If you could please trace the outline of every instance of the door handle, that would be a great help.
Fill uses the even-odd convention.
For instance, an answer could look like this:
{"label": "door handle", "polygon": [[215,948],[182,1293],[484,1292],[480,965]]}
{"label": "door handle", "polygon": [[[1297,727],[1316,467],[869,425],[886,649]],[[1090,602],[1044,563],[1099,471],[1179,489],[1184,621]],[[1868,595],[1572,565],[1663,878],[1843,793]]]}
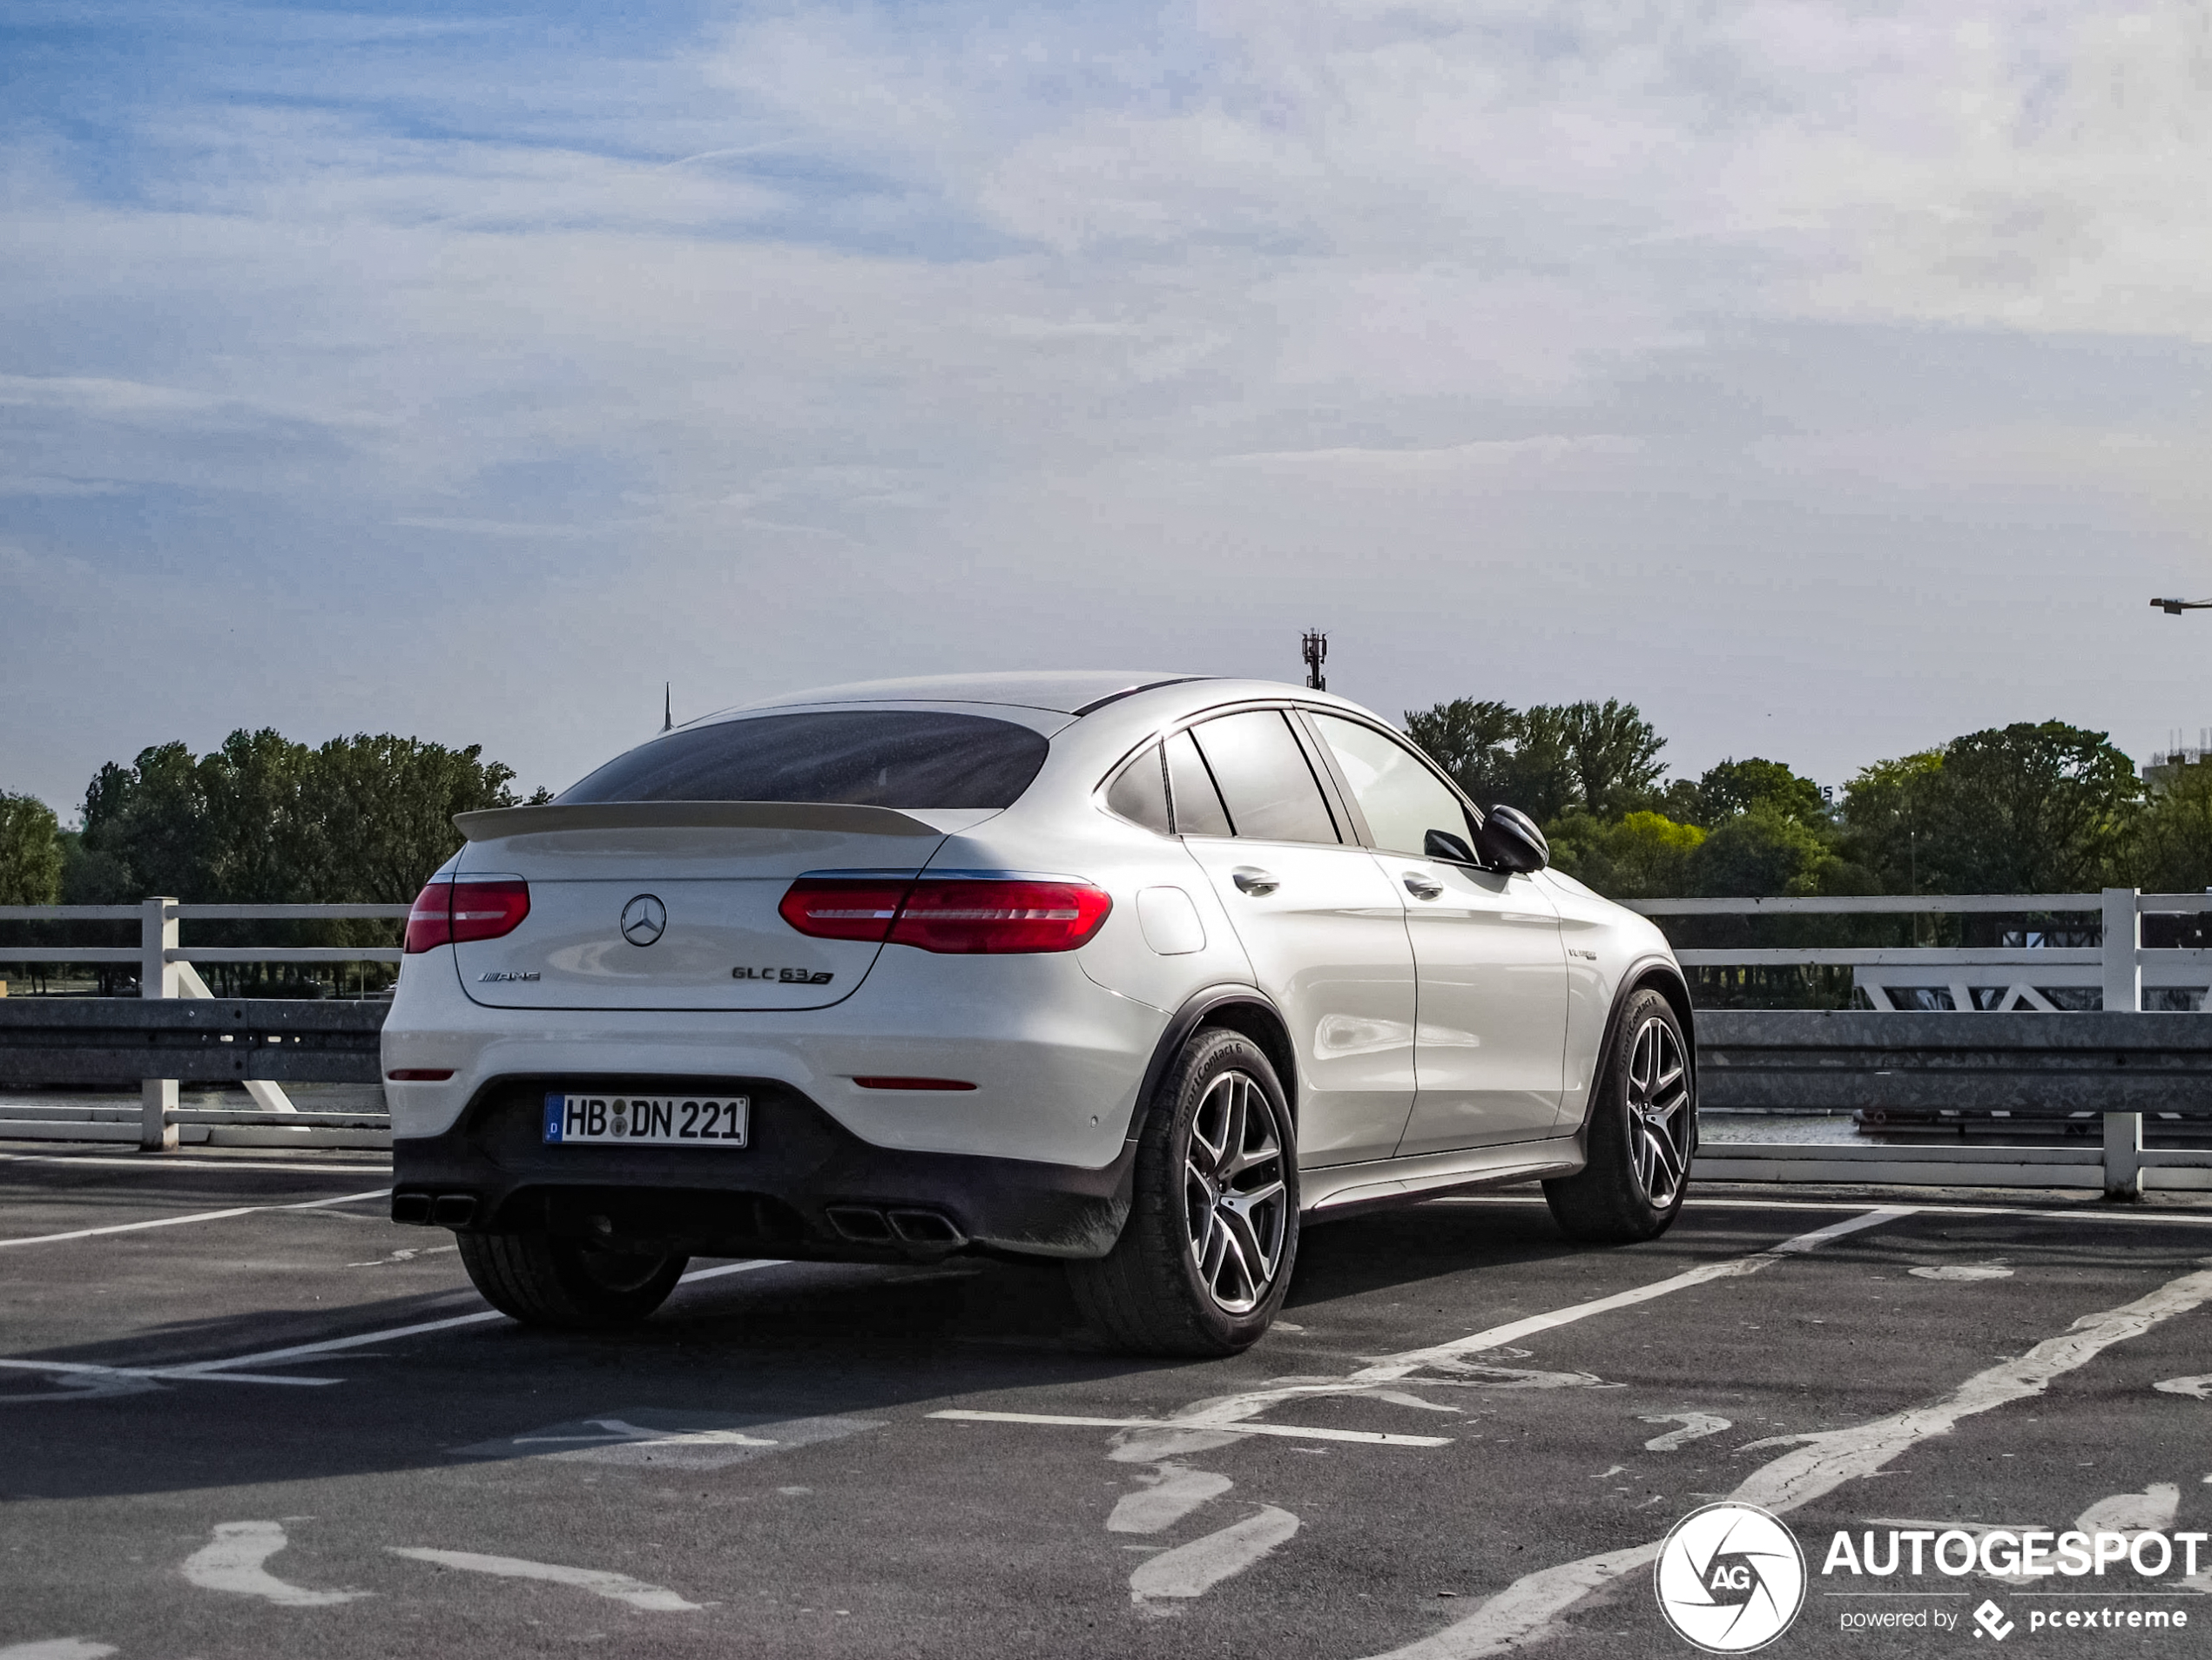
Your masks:
{"label": "door handle", "polygon": [[1434,900],[1440,897],[1445,891],[1442,884],[1422,874],[1416,872],[1406,872],[1403,878],[1403,884],[1409,893],[1422,900]]}
{"label": "door handle", "polygon": [[1279,885],[1278,880],[1266,871],[1253,867],[1242,867],[1231,871],[1231,881],[1243,894],[1257,897],[1269,894],[1276,891]]}

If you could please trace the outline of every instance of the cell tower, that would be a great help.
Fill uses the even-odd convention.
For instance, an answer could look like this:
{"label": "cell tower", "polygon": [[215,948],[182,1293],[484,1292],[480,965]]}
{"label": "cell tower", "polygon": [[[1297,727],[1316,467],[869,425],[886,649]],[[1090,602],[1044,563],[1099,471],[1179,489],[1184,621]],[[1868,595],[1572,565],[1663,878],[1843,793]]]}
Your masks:
{"label": "cell tower", "polygon": [[1302,637],[1302,656],[1307,670],[1305,684],[1309,689],[1322,691],[1327,688],[1322,668],[1327,656],[1327,635],[1324,631],[1308,631]]}

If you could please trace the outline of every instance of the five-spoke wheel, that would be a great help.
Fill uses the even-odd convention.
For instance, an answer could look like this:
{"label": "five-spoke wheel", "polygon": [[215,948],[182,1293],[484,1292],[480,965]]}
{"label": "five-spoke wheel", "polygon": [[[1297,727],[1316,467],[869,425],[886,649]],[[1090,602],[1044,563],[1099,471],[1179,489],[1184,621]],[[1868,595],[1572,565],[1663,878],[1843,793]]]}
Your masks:
{"label": "five-spoke wheel", "polygon": [[1631,1040],[1626,1083],[1635,1171],[1644,1197],[1655,1209],[1670,1210],[1679,1194],[1686,1175],[1689,1154],[1693,1101],[1689,1069],[1680,1036],[1672,1021],[1654,1016],[1642,1021]]}
{"label": "five-spoke wheel", "polygon": [[1569,1238],[1589,1243],[1630,1243],[1654,1238],[1670,1225],[1682,1204],[1696,1139],[1695,1076],[1679,1016],[1666,998],[1656,990],[1642,989],[1626,998],[1599,1068],[1584,1130],[1586,1164],[1577,1175],[1545,1183],[1546,1196],[1554,1218]]}

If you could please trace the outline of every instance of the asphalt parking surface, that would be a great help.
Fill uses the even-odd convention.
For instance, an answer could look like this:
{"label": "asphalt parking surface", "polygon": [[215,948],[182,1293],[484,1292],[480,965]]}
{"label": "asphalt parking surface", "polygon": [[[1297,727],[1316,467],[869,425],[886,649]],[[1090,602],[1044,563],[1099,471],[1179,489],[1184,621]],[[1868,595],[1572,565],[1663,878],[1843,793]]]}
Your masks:
{"label": "asphalt parking surface", "polygon": [[[390,1225],[374,1157],[131,1154],[20,1145],[0,1153],[0,1656],[70,1657],[632,1653],[661,1656],[1316,1656],[1695,1653],[1662,1622],[1647,1549],[1697,1506],[1737,1494],[1782,1512],[1809,1555],[1810,1595],[1776,1654],[1987,1652],[1971,1611],[1993,1601],[2011,1650],[2198,1655],[2212,1648],[2212,1569],[2010,1583],[1985,1575],[1851,1580],[1818,1572],[1832,1534],[1901,1527],[2212,1529],[2212,1208],[2158,1210],[1929,1193],[1804,1197],[1704,1189],[1662,1240],[1612,1252],[1571,1247],[1527,1193],[1435,1203],[1310,1231],[1284,1324],[1246,1356],[1221,1363],[1132,1361],[1092,1345],[1054,1272],[968,1259],[900,1268],[705,1264],[652,1322],[613,1337],[538,1334],[484,1313],[442,1232]],[[2034,1612],[2180,1609],[2188,1628],[2031,1630]],[[1929,1623],[1846,1631],[1869,1609]]]}

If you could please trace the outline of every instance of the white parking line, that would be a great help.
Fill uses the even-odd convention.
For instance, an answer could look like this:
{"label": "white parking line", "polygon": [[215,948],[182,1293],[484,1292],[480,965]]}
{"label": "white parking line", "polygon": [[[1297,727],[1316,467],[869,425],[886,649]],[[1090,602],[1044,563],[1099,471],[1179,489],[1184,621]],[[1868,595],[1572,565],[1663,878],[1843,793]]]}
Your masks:
{"label": "white parking line", "polygon": [[299,1203],[249,1205],[48,1234],[0,1239],[0,1248],[52,1243],[227,1218],[257,1212],[320,1208],[388,1197],[391,1189],[381,1188],[353,1194]]}
{"label": "white parking line", "polygon": [[[325,1387],[343,1382],[343,1379],[245,1373],[235,1369],[251,1365],[284,1364],[295,1360],[350,1350],[413,1336],[507,1319],[508,1316],[496,1310],[483,1310],[463,1315],[213,1360],[152,1367],[111,1366],[85,1363],[0,1358],[0,1368],[60,1373],[184,1381],[238,1382],[300,1387]],[[729,1275],[785,1265],[782,1260],[755,1260],[725,1264],[687,1272],[678,1283],[680,1286]]]}
{"label": "white parking line", "polygon": [[217,1524],[212,1541],[189,1557],[179,1569],[186,1581],[204,1589],[258,1597],[283,1607],[315,1608],[342,1604],[373,1594],[361,1591],[310,1589],[280,1579],[268,1572],[264,1564],[272,1556],[286,1549],[289,1542],[283,1525],[276,1521],[246,1521]]}
{"label": "white parking line", "polygon": [[1247,1569],[1296,1535],[1301,1523],[1295,1515],[1275,1506],[1263,1506],[1251,1516],[1141,1563],[1130,1577],[1131,1603],[1143,1609],[1157,1599],[1187,1599],[1198,1597],[1220,1581]]}
{"label": "white parking line", "polygon": [[1406,1447],[1439,1447],[1451,1445],[1451,1438],[1239,1421],[1076,1415],[949,1409],[930,1413],[929,1418],[943,1420],[1116,1428],[1216,1429],[1239,1435],[1258,1435]]}
{"label": "white parking line", "polygon": [[644,1611],[701,1611],[705,1605],[691,1603],[674,1592],[612,1571],[590,1569],[500,1556],[420,1548],[385,1547],[393,1555],[448,1568],[505,1577],[529,1579],[571,1586]]}
{"label": "white parking line", "polygon": [[[2131,1304],[2078,1318],[2068,1331],[1967,1379],[1943,1400],[1853,1427],[1804,1437],[1808,1444],[1773,1460],[1745,1478],[1729,1496],[1781,1515],[1812,1501],[1850,1481],[1875,1474],[1892,1461],[1931,1437],[1949,1433],[1962,1419],[2040,1394],[2058,1378],[2090,1362],[2107,1348],[2212,1300],[2212,1269],[2178,1277]],[[1473,1660],[1529,1646],[1554,1634],[1557,1619],[1609,1582],[1647,1567],[1658,1555],[1660,1542],[1651,1541],[1525,1575],[1456,1623],[1375,1660]]]}
{"label": "white parking line", "polygon": [[154,1173],[180,1171],[244,1171],[352,1178],[361,1175],[390,1176],[392,1167],[363,1162],[351,1164],[181,1158],[172,1155],[143,1156],[133,1158],[86,1155],[25,1154],[0,1152],[0,1163],[77,1164],[126,1169]]}

